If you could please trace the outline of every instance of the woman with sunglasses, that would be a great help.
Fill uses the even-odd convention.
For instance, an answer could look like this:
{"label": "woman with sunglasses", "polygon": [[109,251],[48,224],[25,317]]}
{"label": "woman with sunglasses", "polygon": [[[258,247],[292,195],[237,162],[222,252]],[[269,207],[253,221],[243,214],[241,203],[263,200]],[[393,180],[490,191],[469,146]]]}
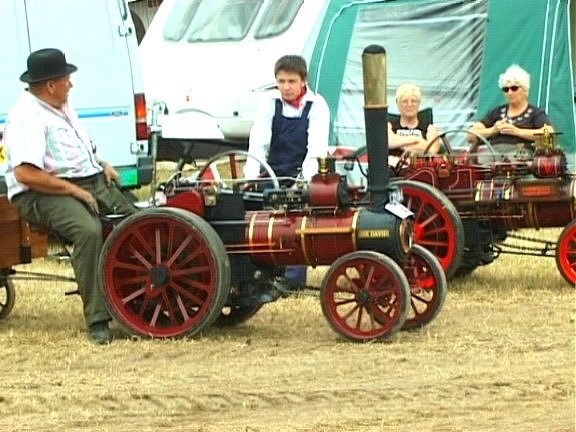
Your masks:
{"label": "woman with sunglasses", "polygon": [[[530,75],[518,65],[512,65],[504,73],[499,76],[498,84],[506,99],[507,103],[493,109],[481,120],[473,125],[470,130],[489,140],[497,154],[503,158],[525,158],[531,156],[534,142],[539,140],[543,133],[543,127],[552,125],[546,113],[541,109],[531,104],[528,99],[530,83]],[[469,134],[470,141],[474,142],[478,140],[476,136]]]}

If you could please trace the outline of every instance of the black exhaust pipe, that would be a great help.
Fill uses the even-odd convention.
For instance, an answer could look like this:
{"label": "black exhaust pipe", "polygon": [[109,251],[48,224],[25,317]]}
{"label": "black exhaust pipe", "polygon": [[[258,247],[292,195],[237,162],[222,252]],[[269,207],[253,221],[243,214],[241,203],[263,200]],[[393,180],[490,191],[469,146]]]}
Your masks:
{"label": "black exhaust pipe", "polygon": [[385,206],[389,200],[389,188],[388,151],[389,147],[387,130],[388,118],[386,71],[386,53],[384,48],[378,45],[370,45],[364,49],[362,56],[363,73],[366,146],[368,157],[368,190],[370,192],[371,208],[374,212],[385,212]]}

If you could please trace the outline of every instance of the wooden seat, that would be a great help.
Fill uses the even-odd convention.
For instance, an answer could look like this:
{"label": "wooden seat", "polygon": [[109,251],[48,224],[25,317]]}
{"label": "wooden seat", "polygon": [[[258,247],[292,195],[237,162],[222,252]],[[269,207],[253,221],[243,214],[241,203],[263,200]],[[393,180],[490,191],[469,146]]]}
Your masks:
{"label": "wooden seat", "polygon": [[0,249],[0,268],[7,268],[17,264],[30,263],[33,258],[46,256],[48,252],[48,232],[33,230],[28,222],[21,218],[17,208],[9,202],[6,195],[0,195],[0,237],[3,243]]}

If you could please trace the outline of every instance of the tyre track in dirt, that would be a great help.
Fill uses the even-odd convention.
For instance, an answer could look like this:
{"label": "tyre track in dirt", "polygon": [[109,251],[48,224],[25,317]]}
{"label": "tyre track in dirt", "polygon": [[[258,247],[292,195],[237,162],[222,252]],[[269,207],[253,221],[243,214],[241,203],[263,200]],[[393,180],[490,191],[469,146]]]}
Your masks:
{"label": "tyre track in dirt", "polygon": [[[0,398],[1,425],[3,421],[13,425],[27,418],[29,423],[37,423],[39,419],[57,415],[60,410],[70,411],[65,416],[81,420],[85,415],[85,407],[90,406],[90,416],[112,422],[114,418],[132,419],[151,427],[155,418],[167,418],[182,416],[194,424],[202,425],[226,423],[230,425],[246,423],[258,424],[262,427],[271,420],[283,422],[294,421],[295,416],[302,422],[309,422],[312,418],[321,423],[329,424],[330,416],[322,413],[334,413],[335,407],[340,407],[356,422],[363,421],[373,425],[383,421],[382,409],[387,411],[386,419],[390,422],[400,421],[407,416],[419,417],[428,409],[439,409],[451,400],[456,405],[465,401],[466,407],[459,415],[471,416],[486,409],[486,397],[493,397],[495,410],[511,401],[517,404],[525,401],[527,412],[525,420],[530,418],[529,409],[534,403],[534,393],[549,400],[565,401],[572,391],[566,382],[535,382],[528,379],[522,381],[482,380],[469,383],[468,378],[456,376],[440,388],[424,378],[419,384],[405,382],[397,377],[387,378],[387,385],[378,387],[376,382],[366,382],[356,386],[350,386],[338,381],[329,388],[315,388],[313,382],[306,383],[296,380],[294,388],[286,390],[271,387],[247,389],[246,383],[217,390],[208,388],[203,384],[198,387],[190,386],[190,393],[175,392],[167,388],[125,388],[110,392],[103,388],[96,389],[86,384],[84,388],[64,389],[57,395],[52,386],[40,385],[30,388],[20,388],[13,386],[2,391],[5,395]],[[437,401],[426,408],[412,404],[425,393],[433,393]],[[341,417],[337,422],[341,426],[347,420]],[[367,376],[373,375],[376,370],[367,370]],[[453,409],[449,415],[455,416]]]}

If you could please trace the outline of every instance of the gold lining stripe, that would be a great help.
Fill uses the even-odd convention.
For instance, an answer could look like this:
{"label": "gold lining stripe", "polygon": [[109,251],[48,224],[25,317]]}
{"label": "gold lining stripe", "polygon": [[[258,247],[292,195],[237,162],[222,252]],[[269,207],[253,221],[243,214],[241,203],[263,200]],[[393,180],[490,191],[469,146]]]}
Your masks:
{"label": "gold lining stripe", "polygon": [[310,264],[310,262],[306,245],[306,235],[308,234],[312,234],[312,232],[307,231],[306,227],[307,221],[307,215],[303,215],[300,226],[300,230],[296,230],[296,235],[300,234],[301,248],[304,259],[307,264]]}
{"label": "gold lining stripe", "polygon": [[494,179],[492,178],[490,182],[490,188],[489,193],[490,191],[489,198],[491,200],[492,200],[495,194],[494,193],[495,186],[494,185]]}
{"label": "gold lining stripe", "polygon": [[347,234],[354,231],[351,227],[327,227],[309,228],[305,228],[301,226],[301,228],[296,230],[296,234],[303,236],[306,235],[319,235],[323,234],[327,235],[334,234]]}
{"label": "gold lining stripe", "polygon": [[477,202],[481,201],[480,200],[481,195],[482,191],[482,182],[478,182],[476,186],[476,191],[474,199]]}
{"label": "gold lining stripe", "polygon": [[356,238],[357,240],[357,227],[360,211],[361,210],[356,210],[356,212],[354,215],[352,219],[351,227],[351,240],[353,248],[353,252],[358,250],[357,243]]}
{"label": "gold lining stripe", "polygon": [[[287,254],[291,252],[293,252],[293,250],[288,250],[268,249],[259,249],[261,250],[254,251],[250,251],[250,254],[253,255],[272,254],[276,255],[283,254]],[[247,252],[244,250],[232,250],[228,251],[227,249],[227,254],[244,254]]]}
{"label": "gold lining stripe", "polygon": [[254,243],[253,244],[254,228],[255,220],[257,216],[257,213],[254,213],[250,218],[248,233],[248,244],[250,248],[251,249]]}
{"label": "gold lining stripe", "polygon": [[[267,239],[269,244],[272,245],[272,239],[274,222],[275,218],[274,215],[270,215],[269,222],[268,220]],[[277,265],[277,264],[274,258],[274,254],[270,253],[270,258],[273,264]]]}
{"label": "gold lining stripe", "polygon": [[503,183],[504,195],[504,199],[507,200],[511,200],[512,196],[512,187],[510,183]]}

